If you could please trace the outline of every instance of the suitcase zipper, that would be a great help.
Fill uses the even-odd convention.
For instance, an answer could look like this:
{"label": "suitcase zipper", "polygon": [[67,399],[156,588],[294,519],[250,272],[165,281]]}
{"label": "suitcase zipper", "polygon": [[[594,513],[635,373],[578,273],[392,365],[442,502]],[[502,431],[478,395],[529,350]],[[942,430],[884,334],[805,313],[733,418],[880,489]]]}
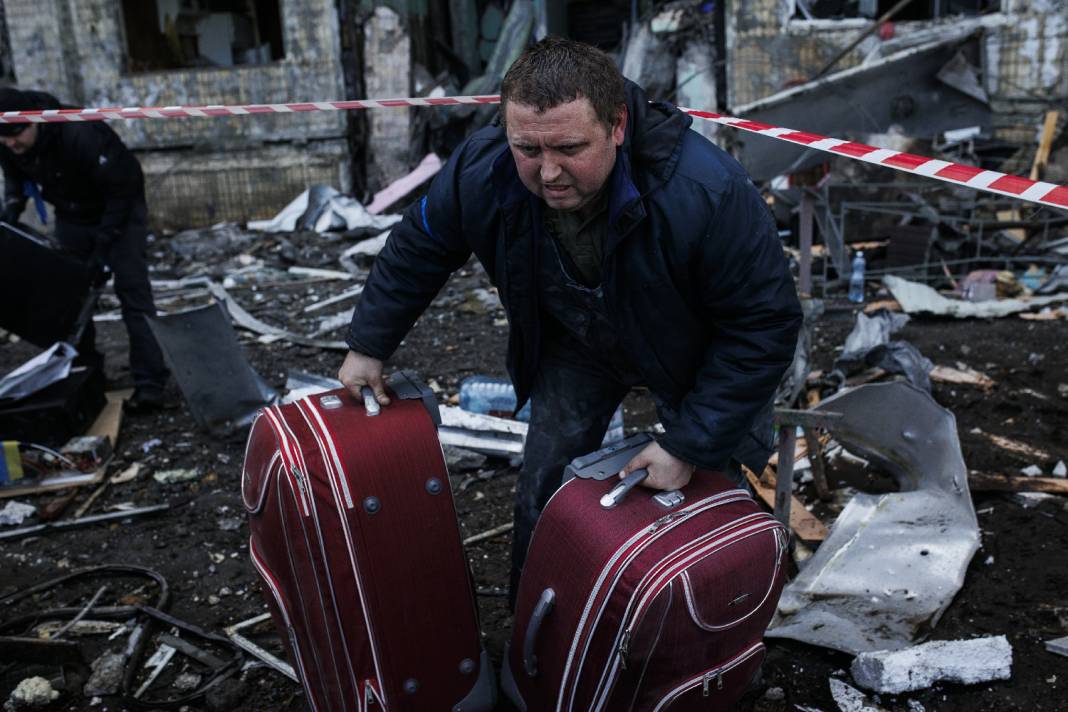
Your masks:
{"label": "suitcase zipper", "polygon": [[710,697],[712,692],[712,684],[715,680],[715,691],[722,691],[724,687],[724,675],[728,673],[764,651],[765,647],[762,642],[758,642],[737,656],[720,666],[684,682],[672,690],[660,700],[652,712],[660,712],[686,692],[702,687],[702,697]]}
{"label": "suitcase zipper", "polygon": [[[779,542],[777,534],[781,527],[776,521],[770,518],[760,517],[755,523],[740,527],[711,539],[700,546],[696,547],[663,568],[661,572],[644,582],[640,582],[631,596],[632,601],[640,601],[634,610],[625,615],[620,644],[616,648],[616,659],[621,670],[628,670],[626,657],[632,636],[645,611],[645,604],[653,598],[649,595],[657,587],[656,580],[662,578],[664,572],[676,566],[680,562],[700,551],[700,555],[695,561],[703,559],[723,547],[730,546],[737,542],[768,531],[776,532],[776,541]],[[607,680],[603,680],[597,690],[604,690],[595,696],[595,700],[602,700],[593,707],[598,710],[606,702],[615,682],[616,674],[609,661]],[[668,584],[674,576],[668,577]]]}
{"label": "suitcase zipper", "polygon": [[[603,585],[608,584],[610,592],[614,587],[616,582],[608,583],[609,572],[614,571],[617,578],[632,557],[637,555],[664,532],[658,530],[664,527],[670,528],[684,521],[714,508],[740,501],[752,500],[746,491],[734,489],[725,491],[694,503],[682,509],[663,516],[637,532],[621,545],[605,565],[584,607],[565,667],[556,710],[571,709],[572,699],[565,701],[565,697],[573,697],[575,690],[568,682],[572,672],[578,645],[583,638],[583,630],[596,627],[597,622],[593,623],[591,628],[588,622],[595,602]],[[574,673],[579,675],[584,664],[585,654],[583,650]],[[560,488],[554,497],[565,489]],[[621,560],[623,565],[617,567]]]}
{"label": "suitcase zipper", "polygon": [[703,678],[703,697],[709,697],[710,693],[710,681],[714,678],[717,682],[717,690],[723,690],[723,671],[714,672],[706,673]]}

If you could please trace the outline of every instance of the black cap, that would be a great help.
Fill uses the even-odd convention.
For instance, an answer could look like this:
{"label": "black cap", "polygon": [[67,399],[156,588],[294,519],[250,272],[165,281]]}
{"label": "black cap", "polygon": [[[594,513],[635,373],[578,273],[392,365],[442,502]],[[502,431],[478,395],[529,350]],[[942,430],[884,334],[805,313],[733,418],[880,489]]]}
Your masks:
{"label": "black cap", "polygon": [[[31,110],[35,109],[35,101],[25,93],[13,87],[2,87],[0,91],[0,112]],[[0,136],[16,136],[29,127],[30,123],[0,123]]]}

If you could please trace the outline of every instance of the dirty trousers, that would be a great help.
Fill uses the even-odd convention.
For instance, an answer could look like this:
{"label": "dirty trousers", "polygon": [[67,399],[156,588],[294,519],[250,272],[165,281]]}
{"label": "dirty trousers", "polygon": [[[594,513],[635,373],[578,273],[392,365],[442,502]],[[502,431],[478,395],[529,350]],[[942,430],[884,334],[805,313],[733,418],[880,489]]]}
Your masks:
{"label": "dirty trousers", "polygon": [[514,605],[519,578],[536,521],[552,494],[560,487],[564,468],[572,459],[599,449],[614,411],[635,383],[621,375],[609,365],[590,358],[587,352],[571,340],[553,340],[543,351],[531,393],[531,417],[524,452],[524,459],[517,483],[514,516],[510,601]]}
{"label": "dirty trousers", "polygon": [[[147,319],[156,315],[146,263],[147,209],[143,200],[134,204],[121,235],[114,240],[106,257],[107,264],[114,274],[114,290],[120,302],[122,317],[128,334],[130,347],[129,357],[130,369],[135,387],[164,387],[168,374],[161,351],[150,330]],[[95,237],[99,226],[70,223],[56,218],[55,237],[66,250],[84,260],[89,261],[94,253]],[[91,321],[81,345],[92,346],[94,333]]]}

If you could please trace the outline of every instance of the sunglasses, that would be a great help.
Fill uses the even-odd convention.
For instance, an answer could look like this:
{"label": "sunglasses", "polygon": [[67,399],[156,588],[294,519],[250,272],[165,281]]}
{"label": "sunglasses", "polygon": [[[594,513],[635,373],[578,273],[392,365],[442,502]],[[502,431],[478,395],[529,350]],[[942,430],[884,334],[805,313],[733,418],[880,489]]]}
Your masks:
{"label": "sunglasses", "polygon": [[31,124],[29,123],[0,123],[0,136],[7,137],[13,137],[21,134],[28,129]]}

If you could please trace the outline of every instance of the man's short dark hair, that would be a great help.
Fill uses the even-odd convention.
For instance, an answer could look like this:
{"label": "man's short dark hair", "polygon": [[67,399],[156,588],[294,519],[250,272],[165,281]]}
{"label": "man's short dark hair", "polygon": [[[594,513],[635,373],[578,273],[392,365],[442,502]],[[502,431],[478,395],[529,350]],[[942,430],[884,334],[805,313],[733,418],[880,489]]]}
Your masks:
{"label": "man's short dark hair", "polygon": [[623,76],[614,62],[608,55],[595,47],[565,38],[548,37],[526,49],[511,66],[503,79],[501,91],[502,118],[508,101],[531,106],[540,112],[583,97],[590,100],[598,120],[609,129],[615,123],[626,100]]}

